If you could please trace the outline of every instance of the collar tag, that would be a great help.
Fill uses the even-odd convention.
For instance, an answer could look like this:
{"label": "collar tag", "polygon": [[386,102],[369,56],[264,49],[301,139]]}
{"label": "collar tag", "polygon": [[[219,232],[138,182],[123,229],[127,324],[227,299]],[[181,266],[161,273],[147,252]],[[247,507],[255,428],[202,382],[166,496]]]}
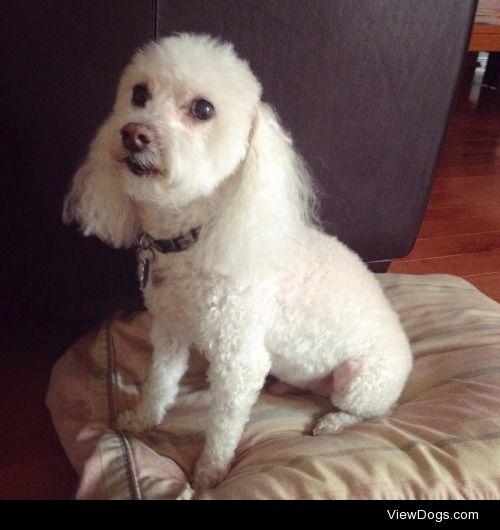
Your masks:
{"label": "collar tag", "polygon": [[149,278],[151,261],[149,258],[140,258],[138,261],[138,277],[140,288],[143,289],[147,286]]}
{"label": "collar tag", "polygon": [[179,252],[187,250],[193,246],[197,241],[202,227],[200,226],[190,230],[186,233],[170,239],[154,239],[150,234],[143,232],[140,234],[136,242],[136,251],[138,266],[138,278],[141,289],[146,287],[149,279],[151,266],[154,261],[156,256],[156,252],[165,253]]}
{"label": "collar tag", "polygon": [[147,286],[150,274],[151,265],[155,259],[155,252],[151,246],[145,246],[144,244],[140,246],[138,245],[136,250],[137,262],[138,267],[137,270],[137,274],[140,287],[143,290]]}

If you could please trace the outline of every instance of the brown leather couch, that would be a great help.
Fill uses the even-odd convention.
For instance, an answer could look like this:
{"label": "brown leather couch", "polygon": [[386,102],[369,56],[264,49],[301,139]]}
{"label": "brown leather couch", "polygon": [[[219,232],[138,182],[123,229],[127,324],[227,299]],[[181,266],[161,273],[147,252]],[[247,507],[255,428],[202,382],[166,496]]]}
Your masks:
{"label": "brown leather couch", "polygon": [[468,41],[475,1],[417,0],[268,1],[138,0],[67,2],[18,0],[3,8],[1,37],[3,54],[2,75],[1,210],[3,219],[2,301],[7,317],[41,319],[97,315],[129,295],[137,294],[133,252],[109,250],[96,240],[85,240],[60,222],[61,200],[72,172],[83,157],[92,134],[111,107],[119,74],[133,51],[147,40],[179,31],[208,32],[233,41],[240,54],[248,59],[264,86],[264,98],[275,106],[313,171],[322,191],[322,216],[328,229],[360,253],[377,270],[384,270],[392,259],[405,255],[412,247],[426,204]]}

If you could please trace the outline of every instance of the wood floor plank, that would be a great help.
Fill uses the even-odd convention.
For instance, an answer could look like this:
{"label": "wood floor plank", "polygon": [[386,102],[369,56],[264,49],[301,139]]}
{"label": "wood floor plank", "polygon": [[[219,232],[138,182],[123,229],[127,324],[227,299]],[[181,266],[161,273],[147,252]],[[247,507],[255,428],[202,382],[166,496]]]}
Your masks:
{"label": "wood floor plank", "polygon": [[500,147],[495,139],[483,140],[469,141],[461,144],[459,148],[446,152],[441,161],[443,166],[450,167],[460,166],[483,165],[497,161],[500,157]]}
{"label": "wood floor plank", "polygon": [[439,168],[436,175],[436,180],[470,177],[485,176],[496,176],[500,177],[500,167],[492,164],[493,165],[471,166],[443,167]]}
{"label": "wood floor plank", "polygon": [[443,273],[456,275],[463,277],[474,275],[492,273],[500,273],[500,249],[488,252],[480,252],[458,256],[451,256],[422,259],[417,259],[404,262],[394,262],[391,267],[391,272],[402,272],[412,274]]}
{"label": "wood floor plank", "polygon": [[500,177],[496,175],[477,175],[479,176],[465,177],[458,179],[441,179],[434,182],[432,193],[441,192],[446,192],[450,194],[465,195],[473,191],[477,192],[480,191],[487,194],[494,192],[500,192]]}
{"label": "wood floor plank", "polygon": [[444,222],[440,219],[424,219],[419,234],[418,238],[425,238],[471,234],[476,234],[488,232],[496,232],[500,231],[500,213],[491,214],[487,213],[480,216],[468,218],[448,219]]}
{"label": "wood floor plank", "polygon": [[429,207],[431,206],[435,208],[446,207],[457,205],[461,205],[482,202],[488,200],[488,197],[498,197],[498,193],[492,193],[487,190],[477,190],[472,186],[467,194],[443,192],[432,192],[429,203]]}
{"label": "wood floor plank", "polygon": [[492,273],[494,274],[489,274],[472,276],[468,276],[466,279],[485,294],[491,298],[500,302],[500,273]]}
{"label": "wood floor plank", "polygon": [[500,197],[498,198],[486,198],[479,201],[467,201],[460,203],[437,205],[431,202],[428,207],[425,216],[426,219],[439,219],[443,221],[460,218],[464,219],[483,216],[485,212],[496,212],[500,215]]}
{"label": "wood floor plank", "polygon": [[448,167],[469,166],[489,165],[490,164],[498,165],[500,162],[500,154],[492,153],[494,154],[480,153],[475,153],[472,152],[468,153],[463,153],[450,155],[443,159],[443,165]]}
{"label": "wood floor plank", "polygon": [[500,231],[477,234],[471,234],[452,236],[436,237],[417,240],[411,254],[399,261],[406,261],[420,259],[452,256],[456,256],[464,254],[481,252],[482,253],[494,250],[500,250]]}

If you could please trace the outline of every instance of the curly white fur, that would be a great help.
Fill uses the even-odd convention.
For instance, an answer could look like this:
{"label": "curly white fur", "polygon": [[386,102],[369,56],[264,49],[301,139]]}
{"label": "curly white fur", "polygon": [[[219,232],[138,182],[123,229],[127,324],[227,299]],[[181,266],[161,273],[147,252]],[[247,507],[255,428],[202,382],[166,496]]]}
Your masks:
{"label": "curly white fur", "polygon": [[[225,476],[252,408],[269,373],[296,387],[322,391],[340,411],[328,414],[319,421],[313,434],[334,433],[360,420],[386,414],[399,397],[413,362],[408,341],[377,281],[359,258],[338,240],[321,232],[314,219],[314,194],[309,174],[272,109],[261,101],[261,87],[246,62],[237,57],[231,45],[203,35],[179,34],[149,45],[136,54],[122,76],[113,112],[99,131],[65,201],[64,221],[77,221],[86,235],[93,234],[114,246],[131,246],[141,229],[159,240],[172,237],[202,225],[199,241],[188,250],[174,254],[156,254],[151,280],[144,289],[145,302],[153,317],[152,341],[154,352],[152,368],[138,408],[121,413],[119,427],[137,432],[159,424],[176,397],[179,381],[187,367],[189,348],[194,342],[210,361],[209,378],[213,397],[206,430],[206,443],[195,471],[195,487],[212,487]],[[148,176],[134,175],[125,162],[128,153],[119,132],[126,123],[144,123],[153,133],[153,142],[136,157],[154,171]],[[200,121],[191,112],[193,102],[201,98],[214,104],[214,118]],[[137,83],[146,86],[151,96],[143,107],[132,104],[132,93]]]}

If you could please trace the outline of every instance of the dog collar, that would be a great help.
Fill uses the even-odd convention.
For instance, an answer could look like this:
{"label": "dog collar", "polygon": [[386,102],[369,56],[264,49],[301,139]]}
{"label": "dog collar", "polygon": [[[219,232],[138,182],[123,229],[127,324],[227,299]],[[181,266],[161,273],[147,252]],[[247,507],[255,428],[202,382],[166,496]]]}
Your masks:
{"label": "dog collar", "polygon": [[168,239],[156,239],[146,232],[142,232],[138,237],[136,243],[136,251],[138,263],[138,278],[141,289],[145,288],[148,282],[151,263],[155,261],[156,251],[164,254],[184,251],[189,249],[197,242],[201,229],[201,225],[181,235]]}
{"label": "dog collar", "polygon": [[161,253],[165,253],[180,252],[189,249],[198,239],[201,230],[201,226],[189,230],[187,233],[168,239],[156,239],[146,232],[142,232],[137,239],[136,245],[139,250],[150,250],[152,249]]}

